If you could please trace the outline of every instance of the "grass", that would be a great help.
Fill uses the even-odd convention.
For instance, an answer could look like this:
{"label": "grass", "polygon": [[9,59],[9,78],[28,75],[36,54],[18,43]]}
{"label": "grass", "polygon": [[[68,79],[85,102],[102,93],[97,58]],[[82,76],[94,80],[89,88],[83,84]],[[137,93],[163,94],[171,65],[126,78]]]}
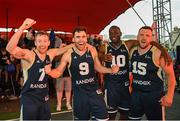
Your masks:
{"label": "grass", "polygon": [[[9,102],[7,101],[3,102],[5,103],[1,102],[0,106],[5,107],[5,106],[10,109],[12,110],[5,110],[1,109],[0,112],[0,120],[6,120],[15,119],[19,118],[20,113],[19,110],[19,106],[16,105],[19,105],[19,101],[9,101]],[[52,98],[54,99],[50,99],[50,105],[51,113],[56,112],[56,98]],[[66,110],[65,103],[64,101],[62,104],[62,111]]]}
{"label": "grass", "polygon": [[5,112],[1,112],[0,115],[0,120],[6,120],[19,118],[19,114],[20,116],[19,112],[7,112],[9,113]]}

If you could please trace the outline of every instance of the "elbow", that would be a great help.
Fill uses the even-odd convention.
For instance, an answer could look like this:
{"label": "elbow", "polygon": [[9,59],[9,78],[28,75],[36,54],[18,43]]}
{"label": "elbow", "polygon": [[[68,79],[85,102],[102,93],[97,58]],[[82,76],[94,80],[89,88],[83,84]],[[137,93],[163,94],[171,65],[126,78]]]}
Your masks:
{"label": "elbow", "polygon": [[7,53],[8,51],[11,55],[13,52],[13,48],[8,45],[6,47]]}
{"label": "elbow", "polygon": [[9,53],[11,49],[10,49],[8,45],[7,44],[6,49]]}

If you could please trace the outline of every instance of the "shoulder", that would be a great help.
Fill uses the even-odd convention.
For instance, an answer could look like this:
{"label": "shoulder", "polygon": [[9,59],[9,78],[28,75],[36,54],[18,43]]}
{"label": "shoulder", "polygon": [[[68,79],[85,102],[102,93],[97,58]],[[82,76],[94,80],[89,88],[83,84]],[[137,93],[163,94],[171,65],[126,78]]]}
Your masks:
{"label": "shoulder", "polygon": [[134,52],[134,51],[138,50],[138,46],[134,46],[130,51],[130,58],[131,58]]}
{"label": "shoulder", "polygon": [[[34,62],[35,56],[36,55],[35,52],[33,50],[24,49],[24,53],[18,53],[18,52],[16,53],[16,57],[21,56],[22,58],[21,59],[28,62],[28,63],[33,63]],[[26,53],[25,55],[24,53]],[[19,55],[22,54],[22,55]],[[24,54],[24,55],[23,54]]]}
{"label": "shoulder", "polygon": [[96,51],[96,48],[93,46],[89,44],[87,44],[86,47],[90,52],[92,52]]}
{"label": "shoulder", "polygon": [[72,58],[71,57],[72,52],[73,54],[73,48],[69,49],[64,53],[62,57],[66,59]]}
{"label": "shoulder", "polygon": [[130,51],[130,54],[134,53],[133,52],[138,50],[138,46],[134,46]]}
{"label": "shoulder", "polygon": [[161,50],[155,46],[152,46],[151,51],[155,54],[157,55],[155,56],[160,56],[161,54]]}

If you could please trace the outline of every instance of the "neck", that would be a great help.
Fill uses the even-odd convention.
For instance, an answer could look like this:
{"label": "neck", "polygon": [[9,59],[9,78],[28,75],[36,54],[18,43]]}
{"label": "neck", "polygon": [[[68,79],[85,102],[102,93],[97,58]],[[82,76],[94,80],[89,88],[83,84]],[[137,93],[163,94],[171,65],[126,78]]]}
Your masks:
{"label": "neck", "polygon": [[145,54],[151,47],[151,45],[150,45],[145,48],[138,47],[138,51],[140,55]]}
{"label": "neck", "polygon": [[85,48],[81,50],[79,49],[75,46],[74,48],[75,52],[79,54],[80,55],[82,55],[86,52],[87,48],[86,46]]}
{"label": "neck", "polygon": [[46,53],[42,53],[44,54],[40,53],[37,49],[35,51],[38,56],[41,60],[44,60],[46,56]]}
{"label": "neck", "polygon": [[117,42],[112,42],[112,46],[116,48],[118,48],[120,45],[121,47],[122,41],[120,40]]}

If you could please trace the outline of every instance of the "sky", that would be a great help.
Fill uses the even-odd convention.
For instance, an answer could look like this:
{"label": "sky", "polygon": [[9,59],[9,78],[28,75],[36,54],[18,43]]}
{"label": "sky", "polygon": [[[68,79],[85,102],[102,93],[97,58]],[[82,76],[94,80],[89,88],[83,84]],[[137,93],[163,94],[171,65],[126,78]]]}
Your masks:
{"label": "sky", "polygon": [[[113,25],[116,25],[120,27],[123,35],[137,35],[138,29],[142,26],[144,26],[144,24],[141,20],[133,10],[134,9],[130,8],[129,9],[115,19],[108,25],[102,30],[100,34],[103,35],[104,35],[105,39],[108,37],[108,32],[109,28]],[[134,5],[134,7],[133,7],[146,24],[146,25],[151,26],[153,22],[153,15],[152,4],[152,0],[142,0]],[[180,27],[180,9],[179,4],[180,6],[180,0],[171,0],[171,6],[172,24],[172,28],[176,27],[174,26]]]}

